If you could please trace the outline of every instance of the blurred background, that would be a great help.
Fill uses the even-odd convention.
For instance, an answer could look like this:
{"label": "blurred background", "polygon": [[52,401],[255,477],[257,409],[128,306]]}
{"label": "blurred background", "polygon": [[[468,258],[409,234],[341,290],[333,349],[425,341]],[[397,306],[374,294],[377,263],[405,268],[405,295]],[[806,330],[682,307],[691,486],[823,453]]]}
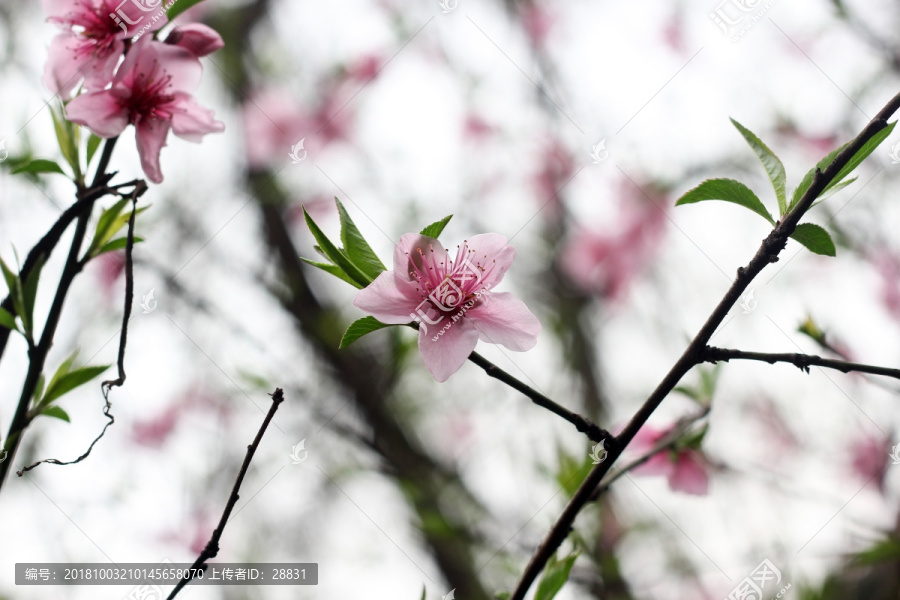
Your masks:
{"label": "blurred background", "polygon": [[[134,315],[129,328],[125,386],[110,393],[116,421],[86,461],[67,467],[48,465],[7,481],[0,496],[0,598],[125,599],[128,587],[15,587],[14,562],[192,562],[208,539],[277,385],[287,398],[262,442],[220,545],[219,562],[318,562],[316,587],[199,587],[186,593],[196,599],[312,598],[439,599],[453,588],[459,600],[485,600],[513,588],[530,556],[591,466],[589,442],[572,427],[468,363],[445,383],[436,384],[420,360],[413,332],[400,328],[376,332],[343,351],[336,348],[346,325],[364,315],[351,305],[355,289],[299,261],[315,255],[301,206],[334,238],[338,235],[337,196],[387,265],[399,236],[453,213],[441,239],[448,248],[479,232],[508,236],[518,255],[501,288],[522,297],[544,326],[537,347],[523,354],[480,343],[478,350],[512,375],[613,432],[621,427],[665,374],[768,232],[765,222],[729,203],[673,207],[677,197],[709,176],[744,180],[772,208],[775,203],[764,172],[728,117],[751,129],[783,159],[791,188],[820,158],[854,136],[900,87],[900,6],[885,0],[726,0],[623,3],[582,1],[408,1],[206,0],[177,20],[205,22],[221,33],[227,46],[206,58],[199,98],[227,127],[196,146],[171,136],[162,155],[163,184],[151,186],[137,224]],[[631,473],[580,516],[563,552],[580,551],[560,600],[744,598],[730,593],[766,559],[781,572],[765,596],[811,599],[900,598],[900,470],[889,457],[898,437],[900,384],[851,374],[737,361],[694,371],[652,417],[647,430],[663,431],[685,416],[709,430],[691,456],[709,480],[705,493],[683,493],[672,478]],[[830,230],[838,245],[837,258],[819,257],[791,240],[779,261],[763,272],[711,341],[718,346],[760,351],[818,353],[886,366],[900,363],[900,160],[896,132],[859,170],[859,179],[812,211],[808,218]],[[41,75],[54,28],[36,0],[0,2],[0,135],[9,154],[59,158]],[[124,256],[112,253],[92,262],[73,287],[47,367],[53,369],[76,348],[85,364],[115,362],[124,290]],[[24,256],[73,198],[73,185],[57,175],[31,180],[0,171],[0,257]],[[73,420],[38,419],[27,433],[15,464],[80,455],[105,424],[98,385],[91,383],[60,401]],[[25,342],[14,336],[0,364],[0,432],[6,435],[27,363]],[[112,162],[122,182],[142,175],[130,129],[117,146]],[[46,315],[65,252],[57,251],[45,270],[36,310]],[[306,158],[297,163],[288,155],[301,139]],[[694,396],[712,407],[700,418]]]}

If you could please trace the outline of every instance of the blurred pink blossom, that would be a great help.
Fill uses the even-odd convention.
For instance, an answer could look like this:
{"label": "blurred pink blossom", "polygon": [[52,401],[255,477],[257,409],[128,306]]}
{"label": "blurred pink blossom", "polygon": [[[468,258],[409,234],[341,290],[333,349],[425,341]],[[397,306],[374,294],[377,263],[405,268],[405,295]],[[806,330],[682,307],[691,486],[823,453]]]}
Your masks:
{"label": "blurred pink blossom", "polygon": [[543,46],[554,24],[554,20],[547,8],[537,3],[525,3],[520,10],[520,17],[522,25],[532,44],[536,46]]}
{"label": "blurred pink blossom", "polygon": [[885,479],[892,449],[890,436],[873,436],[869,435],[853,441],[850,450],[852,472],[863,482],[874,481],[881,493],[885,491]]}
{"label": "blurred pink blossom", "polygon": [[160,414],[150,419],[137,422],[132,427],[132,438],[137,444],[152,448],[159,448],[166,442],[175,429],[182,414],[187,407],[181,403],[174,403],[168,407]]}
{"label": "blurred pink blossom", "polygon": [[178,136],[193,142],[200,142],[205,134],[224,131],[224,125],[213,118],[213,113],[197,104],[191,94],[200,82],[202,67],[196,56],[183,48],[154,41],[145,35],[130,49],[118,70],[110,89],[82,94],[70,101],[66,107],[67,118],[75,123],[86,126],[99,137],[108,138],[118,136],[130,124],[135,125],[137,145],[143,169],[147,177],[156,184],[162,182],[163,176],[159,163],[160,153],[170,130]]}
{"label": "blurred pink blossom", "polygon": [[198,23],[191,23],[175,27],[165,39],[165,43],[182,47],[198,57],[206,56],[224,47],[224,42],[218,32],[205,25]]}
{"label": "blurred pink blossom", "polygon": [[[667,477],[669,488],[673,491],[678,491],[694,495],[708,495],[709,483],[708,462],[700,451],[686,448],[678,450],[664,450],[655,454],[646,462],[632,471],[636,475],[663,475]],[[672,428],[658,429],[645,425],[639,431],[628,448],[642,453],[648,451],[662,438],[671,432]]]}
{"label": "blurred pink blossom", "polygon": [[894,255],[887,252],[880,252],[873,257],[872,261],[881,279],[881,300],[888,312],[896,319],[900,322],[900,260]]}
{"label": "blurred pink blossom", "polygon": [[634,186],[629,182],[625,182],[626,190],[615,225],[602,230],[579,228],[560,252],[560,265],[564,273],[584,292],[597,294],[606,299],[614,301],[622,297],[632,282],[643,271],[655,254],[665,231],[666,219],[664,210],[658,206],[665,206],[664,202],[656,203],[632,192]]}
{"label": "blurred pink blossom", "polygon": [[498,293],[493,291],[513,262],[516,252],[503,236],[492,233],[475,235],[458,246],[456,256],[453,260],[438,240],[414,233],[409,233],[402,236],[394,251],[393,271],[384,271],[368,286],[357,293],[354,305],[384,323],[405,324],[414,320],[419,322],[418,346],[427,367],[437,381],[443,382],[460,369],[479,340],[504,346],[513,351],[525,351],[535,347],[541,327],[539,322],[522,301],[509,293]]}
{"label": "blurred pink blossom", "polygon": [[96,261],[91,261],[99,263],[98,279],[99,277],[101,288],[108,300],[113,294],[113,288],[124,272],[126,260],[125,259],[125,250],[118,250],[100,255]]}
{"label": "blurred pink blossom", "polygon": [[571,153],[559,139],[552,139],[542,155],[543,161],[534,179],[535,190],[539,204],[547,207],[554,212],[558,210],[561,203],[558,193],[565,186],[575,173],[575,162]]}

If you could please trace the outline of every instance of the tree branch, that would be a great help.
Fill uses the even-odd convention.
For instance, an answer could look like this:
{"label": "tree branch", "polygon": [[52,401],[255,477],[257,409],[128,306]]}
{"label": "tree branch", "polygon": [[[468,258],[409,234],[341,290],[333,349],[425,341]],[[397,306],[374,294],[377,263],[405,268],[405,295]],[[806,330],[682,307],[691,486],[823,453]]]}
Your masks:
{"label": "tree branch", "polygon": [[789,363],[808,373],[810,366],[816,366],[838,370],[844,373],[855,372],[865,373],[900,379],[900,369],[884,367],[833,359],[829,359],[818,356],[798,353],[761,353],[707,346],[701,354],[701,359],[706,362],[715,363],[719,361],[727,362],[732,359],[761,361],[771,364],[780,363]]}
{"label": "tree branch", "polygon": [[491,377],[495,378],[522,393],[538,405],[561,417],[575,426],[578,431],[586,434],[592,441],[597,442],[611,437],[609,433],[582,415],[570,411],[514,377],[480,355],[474,351],[467,359],[480,367]]}
{"label": "tree branch", "polygon": [[900,106],[900,94],[897,94],[836,157],[824,171],[817,169],[809,187],[795,207],[782,219],[763,241],[757,252],[746,267],[739,268],[734,282],[680,357],[618,436],[611,439],[607,460],[595,466],[574,495],[532,557],[509,600],[523,600],[528,589],[569,534],[578,514],[590,500],[594,491],[615,461],[660,404],[688,371],[703,360],[702,353],[711,337],[754,278],[769,264],[777,261],[780,253],[802,217],[825,188],[868,140],[887,126],[887,120]]}
{"label": "tree branch", "polygon": [[276,388],[272,395],[272,404],[261,425],[254,440],[247,448],[247,452],[220,520],[209,541],[189,570],[189,575],[181,580],[168,596],[167,600],[173,600],[176,596],[192,579],[197,570],[206,570],[206,561],[217,556],[219,549],[219,542],[231,513],[239,498],[240,487],[254,455],[265,432],[280,404],[284,400],[282,388]]}

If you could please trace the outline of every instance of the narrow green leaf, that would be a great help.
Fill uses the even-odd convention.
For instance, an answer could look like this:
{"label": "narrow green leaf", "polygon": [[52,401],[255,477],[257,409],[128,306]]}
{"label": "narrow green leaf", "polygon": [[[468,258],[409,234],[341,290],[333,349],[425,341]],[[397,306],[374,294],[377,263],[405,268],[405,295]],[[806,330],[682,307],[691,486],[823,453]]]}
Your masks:
{"label": "narrow green leaf", "polygon": [[129,202],[129,199],[125,198],[116,202],[108,208],[102,211],[98,220],[94,236],[88,251],[89,254],[104,243],[104,238],[108,238],[115,234],[109,232],[115,220],[120,214],[125,205]]}
{"label": "narrow green leaf", "polygon": [[782,162],[757,136],[734,119],[730,120],[748,143],[765,169],[774,189],[779,208],[779,213],[782,217],[787,212],[786,191],[786,173]]}
{"label": "narrow green leaf", "polygon": [[420,600],[426,600],[426,588],[423,584],[423,588]]}
{"label": "narrow green leaf", "polygon": [[827,191],[839,183],[862,163],[891,133],[896,125],[896,120],[874,135],[853,156],[850,160],[838,173],[824,191]]}
{"label": "narrow green leaf", "polygon": [[59,147],[65,159],[72,169],[75,175],[76,179],[80,179],[81,174],[80,169],[78,151],[76,138],[72,124],[61,115],[56,109],[52,109],[51,111]]}
{"label": "narrow green leaf", "polygon": [[346,347],[361,337],[367,334],[393,325],[382,323],[370,315],[357,320],[349,326],[342,338],[339,347],[341,349]]}
{"label": "narrow green leaf", "polygon": [[548,564],[542,576],[533,600],[552,600],[562,588],[568,579],[572,567],[578,555],[577,552],[569,555],[560,561],[556,560],[555,555]]}
{"label": "narrow green leaf", "polygon": [[853,562],[857,564],[870,565],[900,559],[900,540],[889,537],[878,541],[871,547],[862,551],[854,557]]}
{"label": "narrow green leaf", "polygon": [[22,319],[22,323],[26,333],[30,332],[30,324],[26,316],[23,289],[17,273],[12,271],[4,261],[0,258],[0,269],[2,269],[3,275],[6,282],[16,315]]}
{"label": "narrow green leaf", "polygon": [[836,249],[833,240],[826,230],[819,226],[811,223],[800,223],[796,228],[794,232],[790,237],[799,242],[813,252],[821,255],[832,256],[836,256]]}
{"label": "narrow green leaf", "polygon": [[[105,253],[126,248],[127,244],[127,235],[108,242],[95,252],[95,257]],[[144,239],[138,236],[134,236],[133,240],[134,244],[137,244],[144,241]]]}
{"label": "narrow green leaf", "polygon": [[1,307],[0,308],[0,326],[4,327],[8,329],[18,331],[18,326],[13,315]]}
{"label": "narrow green leaf", "polygon": [[703,182],[698,186],[687,192],[676,201],[676,205],[688,204],[708,200],[722,200],[734,203],[745,207],[765,218],[770,224],[775,225],[774,220],[758,197],[743,183],[730,179],[711,179]]}
{"label": "narrow green leaf", "polygon": [[427,226],[421,231],[421,235],[437,239],[454,215],[451,214],[438,221]]}
{"label": "narrow green leaf", "polygon": [[42,410],[40,414],[48,416],[57,418],[67,422],[71,422],[69,416],[65,410],[58,406],[48,406]]}
{"label": "narrow green leaf", "polygon": [[39,404],[43,394],[45,383],[45,378],[42,373],[39,377],[35,387],[34,393],[32,399],[33,404]]}
{"label": "narrow green leaf", "polygon": [[168,20],[171,21],[190,8],[200,3],[203,0],[178,0],[168,9],[167,16]]}
{"label": "narrow green leaf", "polygon": [[42,253],[36,262],[35,266],[26,280],[23,290],[23,303],[24,315],[21,315],[23,319],[23,325],[26,321],[30,324],[33,323],[33,316],[38,284],[41,272],[45,262],[45,258]]}
{"label": "narrow green leaf", "polygon": [[300,256],[301,260],[330,274],[358,288],[363,287],[351,279],[347,275],[341,268],[333,264],[314,261]]}
{"label": "narrow green leaf", "polygon": [[18,167],[12,171],[12,174],[27,173],[31,173],[35,174],[40,173],[56,173],[66,175],[66,174],[58,164],[52,160],[42,159],[34,159],[21,166]]}
{"label": "narrow green leaf", "polygon": [[88,139],[87,145],[86,162],[87,166],[89,166],[93,157],[100,145],[103,141],[103,138],[101,138],[92,133],[91,133]]}
{"label": "narrow green leaf", "polygon": [[109,368],[110,365],[100,366],[86,367],[69,372],[54,380],[48,387],[42,402],[47,404],[51,403],[60,397],[95,378]]}
{"label": "narrow green leaf", "polygon": [[326,257],[339,267],[348,276],[355,286],[361,288],[367,286],[372,280],[355,265],[351,262],[347,256],[330,241],[309,215],[304,208],[303,210],[305,219],[308,227],[313,236],[318,243]]}
{"label": "narrow green leaf", "polygon": [[494,599],[492,600],[507,600],[511,597],[511,593],[509,592],[499,592],[494,595]]}
{"label": "narrow green leaf", "polygon": [[349,259],[373,280],[381,273],[387,269],[364,238],[341,202],[335,198],[340,217],[341,229],[340,233],[345,252]]}
{"label": "narrow green leaf", "polygon": [[818,200],[812,205],[814,206],[827,198],[832,196],[842,189],[847,187],[856,181],[857,181],[858,177],[852,177],[841,182],[833,186],[829,187],[827,191],[819,195]]}

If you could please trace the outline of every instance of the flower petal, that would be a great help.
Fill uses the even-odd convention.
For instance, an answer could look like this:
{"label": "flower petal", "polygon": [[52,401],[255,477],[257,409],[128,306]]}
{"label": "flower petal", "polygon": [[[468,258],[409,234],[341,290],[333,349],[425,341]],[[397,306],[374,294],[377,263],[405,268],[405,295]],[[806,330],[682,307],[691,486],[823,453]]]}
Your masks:
{"label": "flower petal", "polygon": [[478,332],[467,319],[462,318],[454,322],[448,317],[444,317],[438,324],[420,328],[418,341],[419,349],[427,367],[437,382],[444,382],[454,373],[460,369],[476,346],[478,339]]}
{"label": "flower petal", "polygon": [[215,51],[224,47],[224,42],[218,32],[200,22],[178,26],[170,33],[165,42],[169,44],[174,44],[184,48],[193,54],[198,57],[205,56]]}
{"label": "flower petal", "polygon": [[161,150],[165,143],[171,124],[168,120],[153,118],[144,118],[136,126],[136,141],[143,170],[149,179],[157,184],[163,182],[163,176],[160,169],[159,160]]}
{"label": "flower petal", "polygon": [[[481,287],[492,288],[500,282],[515,258],[516,252],[514,248],[508,244],[507,237],[494,233],[477,234],[464,242],[468,250],[466,259],[477,267],[484,275],[479,283]],[[453,266],[458,269],[458,264]]]}
{"label": "flower petal", "polygon": [[670,489],[694,495],[708,495],[709,477],[706,467],[699,454],[693,451],[681,452],[668,477],[668,481]]}
{"label": "flower petal", "polygon": [[172,112],[172,129],[175,135],[193,142],[200,142],[205,134],[224,131],[224,124],[213,118],[213,111],[204,108],[195,102],[192,96],[183,92],[177,92],[175,96],[175,100],[171,108]]}
{"label": "flower petal", "polygon": [[464,318],[473,322],[480,335],[481,340],[489,343],[500,344],[514,351],[527,351],[535,346],[541,329],[540,322],[521,300],[509,293],[485,293],[481,298],[481,303],[467,311]]}
{"label": "flower petal", "polygon": [[86,64],[92,60],[91,54],[83,51],[82,47],[88,42],[79,36],[68,33],[63,33],[54,37],[48,49],[48,57],[45,64],[42,82],[47,89],[63,98],[68,98],[81,79]]}
{"label": "flower petal", "polygon": [[415,233],[407,233],[402,236],[399,242],[395,246],[393,258],[395,277],[400,281],[417,281],[408,274],[412,271],[417,271],[428,278],[436,286],[444,277],[444,273],[437,273],[431,265],[441,265],[446,268],[448,255],[441,243],[436,239]]}
{"label": "flower petal", "polygon": [[74,123],[86,126],[94,133],[100,137],[109,138],[117,136],[124,130],[128,123],[129,116],[127,108],[122,102],[123,91],[111,90],[84,93],[69,101],[65,108],[66,118]]}
{"label": "flower petal", "polygon": [[411,282],[398,281],[389,270],[379,274],[377,278],[365,288],[358,292],[353,302],[356,307],[370,314],[383,323],[396,324],[403,324],[413,322],[413,316],[422,299]]}

